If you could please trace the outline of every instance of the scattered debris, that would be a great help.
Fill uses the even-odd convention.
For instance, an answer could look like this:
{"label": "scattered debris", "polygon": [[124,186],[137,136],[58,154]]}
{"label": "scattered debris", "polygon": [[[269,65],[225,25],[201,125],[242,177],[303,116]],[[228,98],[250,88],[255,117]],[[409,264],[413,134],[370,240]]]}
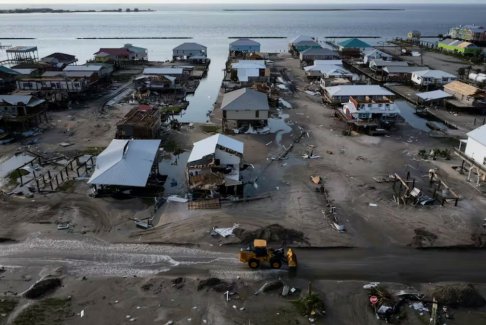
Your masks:
{"label": "scattered debris", "polygon": [[418,228],[414,230],[415,234],[415,235],[412,240],[411,246],[414,247],[423,247],[432,246],[435,241],[438,237],[438,236],[423,228]]}
{"label": "scattered debris", "polygon": [[234,230],[238,228],[239,226],[240,225],[235,223],[232,227],[226,228],[215,228],[214,226],[210,233],[210,235],[214,237],[219,236],[226,238],[233,235]]}
{"label": "scattered debris", "polygon": [[212,288],[214,291],[219,292],[224,292],[233,290],[234,285],[230,283],[225,282],[218,278],[208,278],[208,279],[200,281],[197,287],[198,292],[199,291],[205,288]]}
{"label": "scattered debris", "polygon": [[284,284],[281,280],[274,280],[276,281],[266,282],[255,292],[255,295],[257,295],[261,293],[264,293],[276,290],[283,288]]}
{"label": "scattered debris", "polygon": [[315,184],[317,185],[321,183],[321,177],[319,176],[311,176],[311,181]]}
{"label": "scattered debris", "polygon": [[[186,203],[188,202],[188,199],[184,197],[181,197],[176,195],[172,195],[167,198],[168,203],[169,202]],[[175,187],[177,185],[176,183]]]}
{"label": "scattered debris", "polygon": [[172,282],[172,286],[176,288],[177,289],[181,289],[184,285],[184,278],[180,277],[177,278],[171,281]]}
{"label": "scattered debris", "polygon": [[448,285],[440,286],[435,288],[430,292],[430,296],[434,297],[438,302],[440,304],[455,307],[469,307],[473,308],[480,307],[486,305],[486,301],[474,287],[472,284],[455,284],[453,285]]}
{"label": "scattered debris", "polygon": [[369,289],[367,290],[374,288],[375,288],[380,285],[380,282],[370,282],[370,283],[363,285],[363,289]]}
{"label": "scattered debris", "polygon": [[372,207],[378,207],[378,204],[374,203],[369,203],[369,206]]}

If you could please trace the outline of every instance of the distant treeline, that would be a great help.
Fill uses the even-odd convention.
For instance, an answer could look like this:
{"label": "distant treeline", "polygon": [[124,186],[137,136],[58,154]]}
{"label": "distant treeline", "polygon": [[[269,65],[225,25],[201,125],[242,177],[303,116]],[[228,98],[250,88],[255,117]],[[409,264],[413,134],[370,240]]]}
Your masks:
{"label": "distant treeline", "polygon": [[149,9],[129,8],[124,9],[120,8],[118,9],[96,10],[66,10],[62,9],[42,8],[25,8],[23,9],[0,9],[0,14],[24,13],[81,13],[104,12],[151,12],[156,10]]}

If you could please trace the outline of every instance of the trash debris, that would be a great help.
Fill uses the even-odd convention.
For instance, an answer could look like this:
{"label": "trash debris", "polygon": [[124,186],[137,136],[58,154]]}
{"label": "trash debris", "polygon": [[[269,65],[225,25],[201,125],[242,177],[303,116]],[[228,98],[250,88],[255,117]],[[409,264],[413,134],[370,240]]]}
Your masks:
{"label": "trash debris", "polygon": [[226,238],[233,235],[234,230],[238,228],[239,226],[240,225],[235,223],[232,227],[228,228],[217,228],[213,227],[213,228],[211,231],[210,235],[214,237],[215,236],[220,236],[224,238]]}
{"label": "trash debris", "polygon": [[188,199],[184,197],[181,197],[176,195],[172,195],[167,198],[167,201],[172,202],[183,203],[187,203],[188,201]]}
{"label": "trash debris", "polygon": [[64,147],[66,147],[74,145],[73,143],[63,142],[59,143],[59,146]]}
{"label": "trash debris", "polygon": [[374,203],[369,203],[369,206],[372,207],[378,207],[378,204]]}
{"label": "trash debris", "polygon": [[321,177],[319,176],[311,176],[311,181],[315,184],[317,185],[321,183]]}
{"label": "trash debris", "polygon": [[280,280],[274,280],[276,281],[266,282],[264,283],[262,287],[260,287],[260,289],[255,292],[255,295],[259,295],[258,294],[267,292],[280,289],[281,288],[284,286],[283,282]]}
{"label": "trash debris", "polygon": [[290,287],[288,285],[284,285],[282,292],[282,294],[280,295],[284,296],[284,297],[289,295]]}
{"label": "trash debris", "polygon": [[380,285],[380,282],[370,282],[370,283],[363,285],[363,289],[368,289],[375,288]]}
{"label": "trash debris", "polygon": [[61,223],[57,225],[57,230],[68,230],[70,227],[70,223]]}
{"label": "trash debris", "polygon": [[83,318],[85,314],[85,311],[83,310],[81,310],[80,314],[80,318]]}
{"label": "trash debris", "polygon": [[422,313],[423,312],[429,312],[429,309],[424,306],[422,302],[416,302],[411,304],[411,307],[415,310]]}
{"label": "trash debris", "polygon": [[184,285],[184,278],[180,277],[177,278],[171,281],[172,282],[172,286],[176,288],[177,289],[181,289]]}
{"label": "trash debris", "polygon": [[294,229],[289,229],[285,228],[278,224],[273,224],[268,226],[267,226],[251,231],[240,228],[235,229],[234,232],[235,236],[240,239],[242,243],[247,244],[252,243],[255,238],[267,240],[267,242],[276,242],[280,243],[285,240],[288,244],[298,242],[305,242],[305,238],[303,233]]}

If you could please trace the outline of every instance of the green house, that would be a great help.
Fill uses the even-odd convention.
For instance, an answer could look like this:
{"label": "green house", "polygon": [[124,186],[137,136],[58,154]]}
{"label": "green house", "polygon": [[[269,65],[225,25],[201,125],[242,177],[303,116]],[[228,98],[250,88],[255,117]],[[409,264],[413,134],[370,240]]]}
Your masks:
{"label": "green house", "polygon": [[339,50],[342,51],[348,49],[364,49],[372,47],[372,46],[365,42],[361,40],[356,38],[352,38],[338,43]]}
{"label": "green house", "polygon": [[478,56],[481,52],[481,48],[472,43],[463,41],[461,40],[448,39],[438,42],[437,47],[442,50],[446,52],[452,53],[461,54],[465,56]]}

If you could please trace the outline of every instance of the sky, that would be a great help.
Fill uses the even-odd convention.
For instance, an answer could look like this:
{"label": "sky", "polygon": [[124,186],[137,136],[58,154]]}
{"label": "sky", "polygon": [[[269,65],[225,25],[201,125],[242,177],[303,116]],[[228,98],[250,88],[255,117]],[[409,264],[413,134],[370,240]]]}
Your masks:
{"label": "sky", "polygon": [[[366,4],[373,3],[393,4],[402,3],[454,3],[458,4],[458,0],[305,0],[301,1],[295,0],[225,0],[144,0],[140,1],[132,0],[76,0],[72,1],[66,0],[0,0],[0,4],[17,4],[21,5],[32,4],[39,5],[58,4],[69,5],[67,4],[88,3],[100,4],[107,3],[113,3],[150,4],[177,3],[175,4],[193,3],[204,4],[209,3],[236,4],[240,3],[245,4],[251,3],[266,4],[303,4],[307,3],[312,4],[329,4],[352,3]],[[486,4],[486,0],[459,0],[459,4],[469,3],[482,4]]]}

